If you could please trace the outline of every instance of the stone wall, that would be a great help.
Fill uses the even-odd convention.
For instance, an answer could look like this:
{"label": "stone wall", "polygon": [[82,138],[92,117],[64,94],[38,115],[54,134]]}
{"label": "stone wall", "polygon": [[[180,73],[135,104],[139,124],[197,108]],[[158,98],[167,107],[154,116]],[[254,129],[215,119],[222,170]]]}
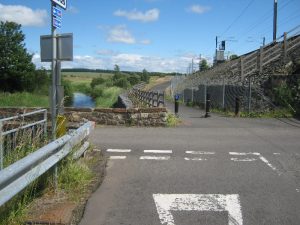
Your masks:
{"label": "stone wall", "polygon": [[[140,126],[144,127],[149,126],[153,127],[162,126],[166,126],[167,122],[167,112],[166,108],[136,108],[132,109],[118,108],[106,108],[108,109],[100,108],[94,108],[96,109],[88,108],[65,108],[65,114],[68,118],[68,122],[73,123],[79,123],[85,120],[89,120],[97,122],[95,124],[104,125],[127,126]],[[0,108],[0,118],[3,117],[13,116],[19,113],[29,112],[41,108]],[[48,120],[50,117],[48,114]]]}

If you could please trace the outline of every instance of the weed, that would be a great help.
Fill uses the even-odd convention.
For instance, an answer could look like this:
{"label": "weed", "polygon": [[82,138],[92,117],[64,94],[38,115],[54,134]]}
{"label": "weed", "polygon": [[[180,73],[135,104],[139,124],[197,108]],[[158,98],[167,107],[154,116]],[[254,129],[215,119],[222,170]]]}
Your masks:
{"label": "weed", "polygon": [[177,126],[180,122],[179,118],[177,117],[173,114],[169,113],[167,117],[167,126],[169,127],[173,127]]}

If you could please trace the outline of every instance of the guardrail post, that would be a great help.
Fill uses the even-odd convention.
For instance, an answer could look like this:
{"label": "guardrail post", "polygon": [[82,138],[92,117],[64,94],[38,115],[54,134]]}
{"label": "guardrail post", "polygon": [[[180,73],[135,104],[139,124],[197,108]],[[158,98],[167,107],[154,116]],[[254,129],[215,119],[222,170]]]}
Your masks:
{"label": "guardrail post", "polygon": [[3,138],[2,134],[3,130],[2,131],[3,127],[3,124],[1,120],[0,122],[0,170],[4,169],[3,168],[3,162],[4,158],[3,160],[4,155],[3,153],[4,149],[3,144]]}
{"label": "guardrail post", "polygon": [[48,117],[47,119],[47,110],[45,110],[44,115],[44,121],[45,119],[44,128],[44,137],[46,140],[47,136],[47,123],[48,125],[47,121]]}
{"label": "guardrail post", "polygon": [[288,33],[284,32],[284,36],[283,51],[283,56],[284,62],[286,62],[287,54],[288,43],[287,38],[287,34]]}

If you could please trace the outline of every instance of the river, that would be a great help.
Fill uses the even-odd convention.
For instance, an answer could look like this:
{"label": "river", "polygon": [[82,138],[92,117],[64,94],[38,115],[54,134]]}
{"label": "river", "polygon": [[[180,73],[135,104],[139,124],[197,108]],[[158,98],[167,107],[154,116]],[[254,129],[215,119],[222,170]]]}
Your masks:
{"label": "river", "polygon": [[95,102],[92,97],[89,96],[85,94],[77,92],[74,93],[73,102],[73,107],[78,108],[94,108],[95,106]]}

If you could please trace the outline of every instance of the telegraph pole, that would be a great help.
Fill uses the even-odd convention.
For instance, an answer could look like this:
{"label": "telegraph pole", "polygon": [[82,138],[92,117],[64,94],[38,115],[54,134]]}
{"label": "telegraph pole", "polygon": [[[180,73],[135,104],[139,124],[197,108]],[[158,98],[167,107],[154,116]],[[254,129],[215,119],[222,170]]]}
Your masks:
{"label": "telegraph pole", "polygon": [[278,0],[274,0],[274,11],[273,26],[273,41],[275,42],[277,38],[277,10]]}

